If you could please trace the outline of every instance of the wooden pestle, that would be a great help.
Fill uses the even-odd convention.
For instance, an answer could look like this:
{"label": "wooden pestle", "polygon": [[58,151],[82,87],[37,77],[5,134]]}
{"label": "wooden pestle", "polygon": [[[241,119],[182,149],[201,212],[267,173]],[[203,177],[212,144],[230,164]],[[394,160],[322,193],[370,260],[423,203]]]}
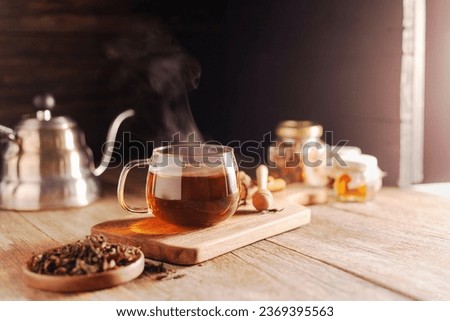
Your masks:
{"label": "wooden pestle", "polygon": [[258,189],[254,194],[252,198],[252,202],[254,207],[259,211],[268,210],[271,206],[273,199],[272,193],[267,189],[268,175],[268,169],[266,165],[261,165],[256,169],[256,173]]}

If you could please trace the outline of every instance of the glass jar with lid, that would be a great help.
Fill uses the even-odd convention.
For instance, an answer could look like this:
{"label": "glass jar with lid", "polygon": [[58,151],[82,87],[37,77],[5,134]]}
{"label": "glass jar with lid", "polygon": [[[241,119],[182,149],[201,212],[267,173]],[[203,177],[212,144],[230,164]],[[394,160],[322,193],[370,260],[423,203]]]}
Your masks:
{"label": "glass jar with lid", "polygon": [[371,155],[363,154],[355,155],[344,155],[341,157],[343,161],[342,164],[335,164],[333,172],[334,180],[334,192],[337,200],[343,202],[362,202],[373,199],[374,195],[382,188],[382,178],[384,174],[378,166],[377,158]]}
{"label": "glass jar with lid", "polygon": [[326,186],[328,181],[326,170],[326,145],[321,139],[323,132],[323,127],[315,122],[309,121],[286,120],[279,123],[275,130],[277,139],[275,146],[270,147],[269,152],[269,159],[275,167],[271,171],[272,175],[282,178],[288,183],[297,182],[304,182],[307,186],[319,187]]}
{"label": "glass jar with lid", "polygon": [[339,164],[338,162],[343,156],[348,155],[359,155],[363,153],[359,147],[353,146],[341,145],[343,146],[326,146],[330,148],[327,151],[327,165],[326,163],[327,169],[328,180],[327,187],[333,190],[334,182],[334,175],[333,177],[334,169]]}

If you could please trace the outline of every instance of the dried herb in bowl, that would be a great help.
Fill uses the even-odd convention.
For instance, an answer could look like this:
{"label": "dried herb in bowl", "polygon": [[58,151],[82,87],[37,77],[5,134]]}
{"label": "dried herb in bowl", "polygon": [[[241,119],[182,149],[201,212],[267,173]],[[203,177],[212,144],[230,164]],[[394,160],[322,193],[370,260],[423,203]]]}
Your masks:
{"label": "dried herb in bowl", "polygon": [[35,255],[27,262],[27,266],[31,272],[47,275],[87,275],[117,269],[118,267],[130,265],[138,260],[141,254],[138,248],[119,244],[109,243],[104,236],[87,236],[83,239],[48,251],[41,254]]}

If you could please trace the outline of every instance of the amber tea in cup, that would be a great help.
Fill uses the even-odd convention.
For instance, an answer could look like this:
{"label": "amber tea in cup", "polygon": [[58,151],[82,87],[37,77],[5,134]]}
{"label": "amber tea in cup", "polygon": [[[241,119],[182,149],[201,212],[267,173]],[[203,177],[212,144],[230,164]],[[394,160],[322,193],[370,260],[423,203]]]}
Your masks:
{"label": "amber tea in cup", "polygon": [[[214,225],[225,220],[236,212],[239,202],[239,186],[237,176],[237,167],[232,148],[218,145],[184,144],[186,145],[173,145],[155,149],[151,158],[147,160],[140,160],[131,162],[125,166],[119,179],[118,198],[123,208],[134,213],[146,213],[150,211],[156,217],[164,221],[178,226],[189,227],[205,227]],[[144,164],[149,166],[146,190],[147,208],[129,206],[125,201],[123,193],[126,177],[131,168]]]}

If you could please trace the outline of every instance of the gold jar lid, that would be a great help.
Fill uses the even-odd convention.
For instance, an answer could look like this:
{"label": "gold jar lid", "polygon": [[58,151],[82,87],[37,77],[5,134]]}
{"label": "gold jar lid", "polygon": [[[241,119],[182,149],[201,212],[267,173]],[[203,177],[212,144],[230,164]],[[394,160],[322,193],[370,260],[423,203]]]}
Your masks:
{"label": "gold jar lid", "polygon": [[279,123],[276,129],[276,135],[279,137],[295,139],[301,139],[310,137],[315,138],[320,138],[323,134],[323,127],[317,123],[310,121],[287,120]]}

